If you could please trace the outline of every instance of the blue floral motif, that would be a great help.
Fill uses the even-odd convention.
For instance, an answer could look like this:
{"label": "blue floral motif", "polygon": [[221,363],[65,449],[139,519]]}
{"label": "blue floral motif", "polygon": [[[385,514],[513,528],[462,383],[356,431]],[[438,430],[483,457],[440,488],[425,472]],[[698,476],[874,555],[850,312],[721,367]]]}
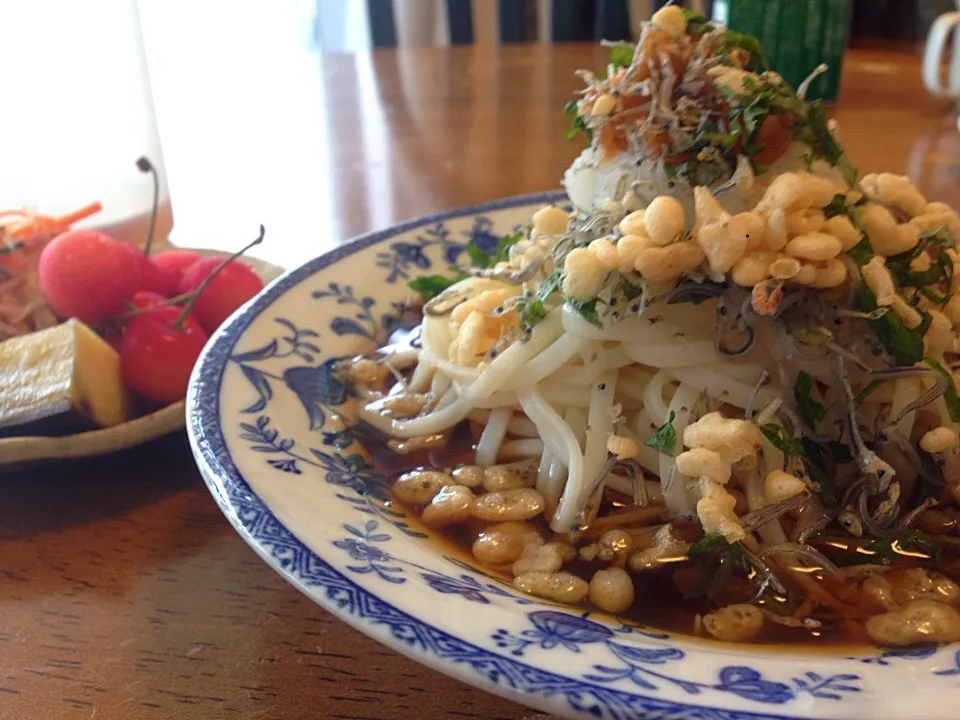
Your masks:
{"label": "blue floral motif", "polygon": [[442,594],[457,594],[467,600],[484,604],[489,604],[488,595],[511,598],[523,605],[532,602],[493,583],[481,583],[475,576],[463,574],[457,577],[440,574],[435,571],[423,571],[421,576],[434,590]]}
{"label": "blue floral motif", "polygon": [[928,658],[937,652],[938,646],[931,644],[902,648],[889,648],[884,650],[878,655],[856,658],[862,663],[882,665],[890,665],[892,660],[920,660]]}
{"label": "blue floral motif", "polygon": [[282,460],[274,459],[268,460],[268,464],[273,467],[284,472],[295,474],[302,474],[302,471],[300,470],[296,460],[287,458]]}
{"label": "blue floral motif", "polygon": [[447,264],[454,263],[462,252],[466,244],[450,239],[450,231],[443,222],[437,222],[431,226],[424,228],[416,237],[414,242],[402,241],[395,242],[389,245],[389,250],[377,253],[377,265],[385,268],[389,271],[385,279],[387,283],[395,283],[398,278],[406,280],[411,277],[412,271],[428,269],[432,267],[432,261],[424,251],[431,246],[440,246],[443,257]]}
{"label": "blue floral motif", "polygon": [[705,683],[667,674],[666,667],[687,657],[682,649],[666,646],[651,646],[616,642],[617,637],[612,629],[584,617],[556,611],[532,611],[526,616],[534,628],[514,634],[504,629],[495,630],[490,637],[498,647],[509,649],[513,656],[523,656],[532,645],[547,652],[560,648],[579,654],[582,645],[603,644],[619,664],[597,664],[582,677],[588,681],[604,684],[626,681],[647,691],[658,691],[665,685],[676,687],[693,696],[708,691],[730,693],[751,701],[769,704],[784,704],[804,693],[822,699],[838,700],[845,693],[860,692],[858,675],[837,674],[824,677],[810,670],[801,678],[791,678],[789,683],[769,679],[753,668],[737,665],[720,668],[716,683]]}
{"label": "blue floral motif", "polygon": [[[393,558],[380,548],[369,545],[370,542],[385,543],[391,539],[387,533],[377,532],[379,523],[373,519],[365,523],[363,532],[350,525],[344,524],[346,530],[364,541],[348,538],[334,542],[335,547],[348,551],[353,559],[377,562],[391,561],[396,564],[405,565],[420,571],[420,576],[430,588],[441,594],[458,595],[466,600],[483,604],[490,604],[489,595],[512,600],[518,604],[531,604],[535,602],[493,582],[483,583],[472,575],[464,574],[457,576],[444,574],[409,561]],[[362,566],[357,572],[367,573],[372,571]],[[388,572],[403,573],[403,567]],[[400,578],[394,577],[390,582],[398,582]]]}
{"label": "blue floral motif", "polygon": [[[730,692],[750,700],[769,703],[784,703],[793,699],[794,693],[790,687],[783,683],[764,680],[760,673],[748,667],[740,666],[729,666],[722,669],[719,674],[719,682],[715,687],[719,690]],[[853,688],[856,692],[859,688]]]}
{"label": "blue floral motif", "polygon": [[288,368],[282,372],[282,378],[287,387],[297,396],[306,411],[311,431],[318,429],[324,425],[329,408],[343,404],[350,393],[349,383],[341,376],[337,369],[340,358],[332,358],[317,366],[299,366]]}
{"label": "blue floral motif", "polygon": [[493,223],[488,217],[482,216],[478,216],[474,218],[472,227],[468,230],[463,231],[463,235],[467,237],[468,243],[474,245],[488,255],[493,254],[496,249],[500,239],[500,234],[493,230]]}
{"label": "blue floral motif", "polygon": [[[954,667],[950,668],[947,668],[935,671],[934,674],[940,676],[953,676],[960,675],[960,650],[957,650],[953,657]],[[928,655],[923,657],[930,656]]]}
{"label": "blue floral motif", "polygon": [[[356,297],[352,286],[346,285],[341,286],[338,282],[329,282],[326,290],[315,290],[312,294],[313,299],[335,298],[338,305],[352,306],[356,311],[352,317],[336,316],[330,321],[330,328],[336,335],[357,335],[373,341],[385,340],[379,333],[380,328],[370,309],[375,305],[375,300],[370,296]],[[425,268],[429,266],[429,261],[424,257],[422,262],[416,262],[417,267]]]}
{"label": "blue floral motif", "polygon": [[[282,335],[255,349],[231,355],[229,359],[238,365],[247,380],[257,393],[257,399],[244,409],[244,413],[260,413],[274,396],[271,381],[285,381],[282,377],[258,367],[254,364],[261,361],[295,357],[310,363],[315,362],[315,356],[320,353],[320,349],[312,340],[319,337],[318,332],[308,329],[300,328],[286,318],[276,317],[274,321],[289,331],[290,335]],[[281,342],[285,349],[281,351]]]}
{"label": "blue floral motif", "polygon": [[376,532],[378,525],[377,521],[371,520],[364,525],[362,530],[349,525],[344,525],[344,529],[356,536],[333,542],[334,546],[347,552],[352,559],[364,564],[346,566],[350,570],[360,574],[375,573],[385,581],[396,584],[404,583],[407,579],[399,575],[404,569],[394,564],[390,564],[393,560],[387,552],[370,544],[390,541],[390,536],[384,533]]}

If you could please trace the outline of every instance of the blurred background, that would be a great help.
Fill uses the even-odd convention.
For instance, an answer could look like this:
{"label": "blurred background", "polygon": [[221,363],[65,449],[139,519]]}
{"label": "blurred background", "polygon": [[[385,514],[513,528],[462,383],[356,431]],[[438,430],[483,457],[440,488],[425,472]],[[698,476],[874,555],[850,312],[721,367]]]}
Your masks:
{"label": "blurred background", "polygon": [[[574,51],[587,68],[603,62],[596,41],[634,39],[641,22],[666,3],[658,0],[145,0],[33,0],[29,3],[0,2],[0,25],[18,30],[0,43],[0,64],[24,69],[6,74],[8,95],[31,112],[5,114],[0,142],[5,171],[0,178],[0,194],[7,206],[28,206],[55,213],[101,199],[105,212],[91,220],[124,237],[141,238],[151,197],[149,178],[136,172],[133,159],[146,153],[160,170],[162,215],[158,233],[178,243],[228,249],[262,221],[285,237],[303,233],[307,206],[330,243],[453,200],[469,202],[540,188],[544,182],[505,172],[499,186],[456,184],[456,196],[444,199],[433,183],[449,185],[442,157],[414,184],[408,176],[434,149],[420,132],[403,142],[386,131],[401,109],[415,126],[426,132],[417,104],[468,92],[470,104],[493,111],[509,94],[505,81],[520,72],[548,74],[521,80],[534,93],[552,92],[558,97],[536,99],[541,132],[531,139],[527,152],[558,178],[574,149],[556,140],[564,121],[559,109],[578,83],[563,57]],[[960,59],[954,58],[954,31],[960,22],[960,0],[684,0],[687,6],[760,38],[774,68],[796,86],[819,62],[830,65],[809,93],[859,122],[870,108],[904,111],[903,96],[884,95],[884,78],[908,75],[912,112],[911,146],[889,156],[890,170],[912,173],[913,150],[949,160],[936,166],[938,187],[956,184],[956,101],[960,96]],[[446,46],[460,58],[432,75],[443,83],[431,89],[417,62],[447,64],[416,52]],[[856,59],[860,81],[843,95],[844,60],[860,48],[871,52]],[[306,260],[323,248],[316,245],[291,246],[290,261]],[[344,157],[343,138],[355,139],[363,154]],[[436,105],[439,118],[455,110]],[[492,130],[480,127],[478,141]]]}

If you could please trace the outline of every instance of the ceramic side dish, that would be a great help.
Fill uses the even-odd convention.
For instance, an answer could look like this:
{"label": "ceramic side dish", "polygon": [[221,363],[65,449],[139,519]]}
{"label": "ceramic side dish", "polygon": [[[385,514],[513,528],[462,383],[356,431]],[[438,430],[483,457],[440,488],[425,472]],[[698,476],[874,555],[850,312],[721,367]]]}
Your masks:
{"label": "ceramic side dish", "polygon": [[[181,401],[116,426],[60,437],[14,436],[0,439],[0,470],[28,464],[65,460],[100,455],[128,449],[183,429],[185,425],[185,403]],[[283,272],[281,268],[256,258],[245,258],[244,262],[252,266],[265,283],[271,282]],[[197,250],[202,254],[223,254],[218,252],[207,250]]]}
{"label": "ceramic side dish", "polygon": [[719,644],[559,606],[519,594],[505,582],[472,566],[389,502],[384,476],[371,466],[341,415],[350,413],[346,387],[331,371],[336,359],[372,348],[401,320],[410,276],[441,271],[461,256],[468,241],[487,249],[545,202],[563,202],[559,193],[512,198],[421,219],[361,238],[284,275],[232,318],[212,339],[195,370],[187,400],[188,429],[196,459],[214,497],[238,532],[274,569],[319,604],[368,635],[430,667],[532,707],[570,718],[743,720],[749,718],[952,718],[960,695],[960,652],[954,647],[893,650]]}

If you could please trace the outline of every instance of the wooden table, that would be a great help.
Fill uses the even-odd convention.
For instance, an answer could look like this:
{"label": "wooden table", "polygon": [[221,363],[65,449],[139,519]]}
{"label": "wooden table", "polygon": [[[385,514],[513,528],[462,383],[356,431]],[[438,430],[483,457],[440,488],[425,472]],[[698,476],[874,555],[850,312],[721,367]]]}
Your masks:
{"label": "wooden table", "polygon": [[[0,719],[258,718],[517,718],[542,716],[429,671],[366,638],[310,602],[266,567],[233,531],[214,504],[195,469],[184,436],[178,435],[118,456],[0,475]],[[597,65],[604,56],[590,47],[565,46],[468,47],[325,57],[243,50],[231,56],[205,57],[199,36],[186,27],[174,48],[158,56],[153,79],[179,243],[235,248],[262,220],[269,230],[262,256],[292,266],[351,236],[411,216],[504,195],[553,188],[579,147],[562,139],[567,123],[559,109],[575,86],[574,68]],[[837,115],[851,156],[863,171],[911,171],[929,197],[960,204],[960,139],[951,105],[924,94],[917,58],[857,50],[848,57]],[[250,48],[242,37],[231,45]]]}

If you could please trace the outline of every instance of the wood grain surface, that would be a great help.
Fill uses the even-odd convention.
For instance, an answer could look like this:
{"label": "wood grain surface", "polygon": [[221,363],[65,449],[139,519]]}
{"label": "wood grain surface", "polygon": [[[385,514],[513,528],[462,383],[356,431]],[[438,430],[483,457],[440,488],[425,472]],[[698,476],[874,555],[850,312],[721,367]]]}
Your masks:
{"label": "wood grain surface", "polygon": [[[290,718],[531,718],[544,716],[427,670],[368,639],[317,607],[268,569],[232,530],[204,488],[182,434],[111,457],[15,471],[0,477],[0,717],[4,720]],[[579,148],[561,139],[568,123],[559,110],[576,83],[572,70],[603,60],[594,48],[574,46],[465,47],[315,58],[307,70],[303,58],[259,57],[269,70],[229,53],[204,60],[188,28],[174,48],[160,53],[152,70],[178,238],[189,244],[230,247],[260,220],[275,229],[261,254],[275,263],[296,264],[355,234],[423,213],[512,194],[553,188]],[[863,50],[849,53],[836,112],[849,152],[862,171],[909,171],[930,199],[960,202],[960,140],[951,103],[930,98],[922,89],[916,57]]]}

